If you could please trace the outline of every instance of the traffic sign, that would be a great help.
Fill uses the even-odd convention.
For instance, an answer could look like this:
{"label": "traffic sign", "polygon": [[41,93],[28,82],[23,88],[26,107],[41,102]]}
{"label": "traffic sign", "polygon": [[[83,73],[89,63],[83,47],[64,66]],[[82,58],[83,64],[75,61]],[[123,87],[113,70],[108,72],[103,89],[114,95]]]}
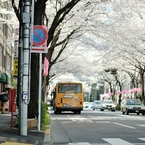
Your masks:
{"label": "traffic sign", "polygon": [[13,68],[13,76],[18,76],[18,59],[14,59]]}
{"label": "traffic sign", "polygon": [[28,92],[23,92],[23,99],[28,99]]}
{"label": "traffic sign", "polygon": [[42,47],[38,46],[40,47],[36,46],[38,47],[34,46],[32,47],[30,52],[33,53],[48,53],[48,47]]}
{"label": "traffic sign", "polygon": [[39,25],[35,25],[33,29],[33,45],[37,46],[41,46],[45,43],[48,38],[48,33],[46,29],[47,28],[43,28],[45,27]]}

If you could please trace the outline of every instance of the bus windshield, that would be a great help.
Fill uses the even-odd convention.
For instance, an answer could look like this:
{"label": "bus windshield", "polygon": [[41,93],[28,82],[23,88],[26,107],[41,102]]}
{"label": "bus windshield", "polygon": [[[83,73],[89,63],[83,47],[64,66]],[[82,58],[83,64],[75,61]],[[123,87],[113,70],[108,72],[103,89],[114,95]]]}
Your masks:
{"label": "bus windshield", "polygon": [[81,93],[82,92],[81,85],[79,84],[59,84],[58,87],[58,93],[72,92]]}

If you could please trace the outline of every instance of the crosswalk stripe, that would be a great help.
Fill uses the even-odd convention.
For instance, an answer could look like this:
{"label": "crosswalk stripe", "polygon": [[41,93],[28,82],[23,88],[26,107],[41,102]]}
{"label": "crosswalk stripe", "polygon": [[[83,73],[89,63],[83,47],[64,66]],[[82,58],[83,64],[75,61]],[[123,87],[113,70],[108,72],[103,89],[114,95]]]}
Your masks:
{"label": "crosswalk stripe", "polygon": [[145,138],[137,138],[143,141],[145,141]]}
{"label": "crosswalk stripe", "polygon": [[[103,143],[96,143],[82,142],[68,143],[65,145],[145,145],[145,143],[131,143],[120,138],[103,138],[101,139],[105,142]],[[136,138],[143,141],[145,141],[145,138]]]}
{"label": "crosswalk stripe", "polygon": [[145,127],[145,124],[135,124],[142,127]]}
{"label": "crosswalk stripe", "polygon": [[135,145],[131,143],[130,143],[119,138],[101,138],[112,145]]}
{"label": "crosswalk stripe", "polygon": [[86,142],[80,142],[76,143],[68,143],[68,145],[90,145],[90,143]]}

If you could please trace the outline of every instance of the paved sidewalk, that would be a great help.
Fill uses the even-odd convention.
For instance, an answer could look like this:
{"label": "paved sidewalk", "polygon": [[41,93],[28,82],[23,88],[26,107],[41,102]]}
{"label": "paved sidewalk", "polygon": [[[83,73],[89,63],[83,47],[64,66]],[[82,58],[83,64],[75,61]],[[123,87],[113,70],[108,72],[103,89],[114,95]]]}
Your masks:
{"label": "paved sidewalk", "polygon": [[47,135],[47,139],[48,138],[43,145],[68,145],[68,144],[70,141],[69,137],[59,121],[57,120],[53,120],[50,125],[50,127],[51,133]]}
{"label": "paved sidewalk", "polygon": [[47,134],[46,135],[44,131],[32,130],[28,130],[27,136],[23,136],[19,135],[19,133],[18,128],[12,128],[11,130],[11,113],[7,112],[5,113],[7,114],[0,114],[0,145],[43,145],[44,139],[46,143],[47,141],[48,143],[48,139],[49,133]]}

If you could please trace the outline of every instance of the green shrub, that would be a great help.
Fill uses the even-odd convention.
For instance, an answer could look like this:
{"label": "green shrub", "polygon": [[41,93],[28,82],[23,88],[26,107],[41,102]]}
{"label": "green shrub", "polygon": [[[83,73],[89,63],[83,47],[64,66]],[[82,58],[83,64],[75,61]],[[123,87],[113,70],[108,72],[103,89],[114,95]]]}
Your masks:
{"label": "green shrub", "polygon": [[116,110],[120,110],[120,105],[118,103],[116,106]]}
{"label": "green shrub", "polygon": [[14,126],[17,125],[18,125],[18,118],[15,118],[14,121]]}
{"label": "green shrub", "polygon": [[48,112],[46,111],[48,111],[48,107],[47,103],[42,103],[42,117],[41,126],[42,130],[44,130],[48,127],[46,126],[50,124],[50,116]]}

